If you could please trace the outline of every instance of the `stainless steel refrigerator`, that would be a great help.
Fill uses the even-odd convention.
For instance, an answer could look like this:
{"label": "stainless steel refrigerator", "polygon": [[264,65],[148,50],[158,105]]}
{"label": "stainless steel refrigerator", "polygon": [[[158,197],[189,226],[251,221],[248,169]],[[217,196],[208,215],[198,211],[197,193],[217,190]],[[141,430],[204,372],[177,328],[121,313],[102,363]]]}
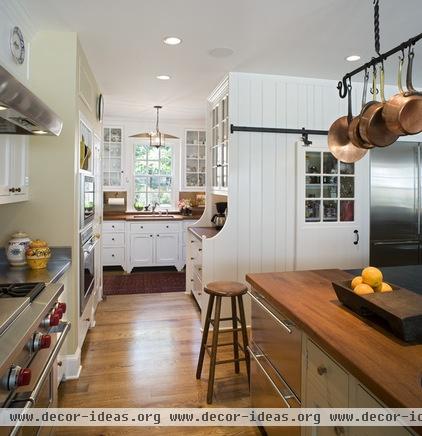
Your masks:
{"label": "stainless steel refrigerator", "polygon": [[379,266],[413,265],[422,263],[421,194],[421,167],[422,151],[421,144],[414,142],[404,142],[400,141],[384,149],[378,148],[371,150],[371,208],[370,231],[370,265]]}

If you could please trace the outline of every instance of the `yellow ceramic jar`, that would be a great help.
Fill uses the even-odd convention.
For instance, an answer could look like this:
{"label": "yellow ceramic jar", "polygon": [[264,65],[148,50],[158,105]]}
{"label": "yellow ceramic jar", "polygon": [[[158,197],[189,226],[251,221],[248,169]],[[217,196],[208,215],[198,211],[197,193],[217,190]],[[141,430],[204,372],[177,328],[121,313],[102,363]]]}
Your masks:
{"label": "yellow ceramic jar", "polygon": [[29,247],[26,252],[27,263],[31,269],[43,269],[47,267],[49,259],[51,255],[50,249],[45,241],[39,240],[38,239],[33,241],[29,245]]}

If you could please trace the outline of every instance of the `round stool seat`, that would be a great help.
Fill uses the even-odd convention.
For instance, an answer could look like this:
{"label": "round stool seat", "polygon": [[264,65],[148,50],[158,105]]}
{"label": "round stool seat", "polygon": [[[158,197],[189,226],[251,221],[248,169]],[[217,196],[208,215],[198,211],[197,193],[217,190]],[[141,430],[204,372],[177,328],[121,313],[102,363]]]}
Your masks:
{"label": "round stool seat", "polygon": [[209,283],[205,286],[204,291],[208,294],[216,296],[225,297],[234,297],[244,295],[247,291],[247,286],[241,283],[232,281],[218,281]]}

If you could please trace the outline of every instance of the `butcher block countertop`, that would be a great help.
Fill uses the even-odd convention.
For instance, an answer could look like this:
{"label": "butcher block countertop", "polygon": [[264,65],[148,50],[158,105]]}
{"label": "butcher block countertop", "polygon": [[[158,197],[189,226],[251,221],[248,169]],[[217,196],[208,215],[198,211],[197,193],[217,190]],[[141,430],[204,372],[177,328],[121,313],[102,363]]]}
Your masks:
{"label": "butcher block countertop", "polygon": [[132,213],[105,213],[103,217],[104,221],[167,221],[173,221],[198,220],[202,215],[194,215],[187,216],[171,212],[167,215],[164,213],[160,215],[146,214],[138,213],[140,214]]}
{"label": "butcher block countertop", "polygon": [[214,227],[188,227],[189,231],[195,236],[200,239],[205,238],[210,238],[218,234],[219,230],[218,230]]}
{"label": "butcher block countertop", "polygon": [[338,270],[316,270],[314,271],[248,274],[246,279],[258,293],[292,320],[310,337],[389,407],[422,408],[422,345],[402,342],[382,328],[355,314],[339,302],[331,285],[331,281],[346,280],[352,277],[349,273]]}

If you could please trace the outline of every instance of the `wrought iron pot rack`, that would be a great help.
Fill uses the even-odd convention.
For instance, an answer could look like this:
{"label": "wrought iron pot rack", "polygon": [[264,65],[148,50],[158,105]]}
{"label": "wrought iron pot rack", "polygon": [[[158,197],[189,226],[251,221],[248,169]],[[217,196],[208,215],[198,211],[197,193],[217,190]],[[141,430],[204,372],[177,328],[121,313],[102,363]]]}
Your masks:
{"label": "wrought iron pot rack", "polygon": [[348,80],[350,82],[351,78],[356,75],[371,68],[375,68],[379,64],[384,62],[391,56],[399,52],[405,53],[404,51],[417,43],[422,37],[422,33],[419,34],[413,37],[390,50],[382,54],[380,52],[380,35],[379,12],[379,0],[373,0],[374,12],[374,29],[375,51],[378,56],[371,59],[371,60],[360,67],[343,76],[342,80],[338,82],[337,88],[339,92],[339,96],[342,98],[346,97],[349,91],[347,84]]}

